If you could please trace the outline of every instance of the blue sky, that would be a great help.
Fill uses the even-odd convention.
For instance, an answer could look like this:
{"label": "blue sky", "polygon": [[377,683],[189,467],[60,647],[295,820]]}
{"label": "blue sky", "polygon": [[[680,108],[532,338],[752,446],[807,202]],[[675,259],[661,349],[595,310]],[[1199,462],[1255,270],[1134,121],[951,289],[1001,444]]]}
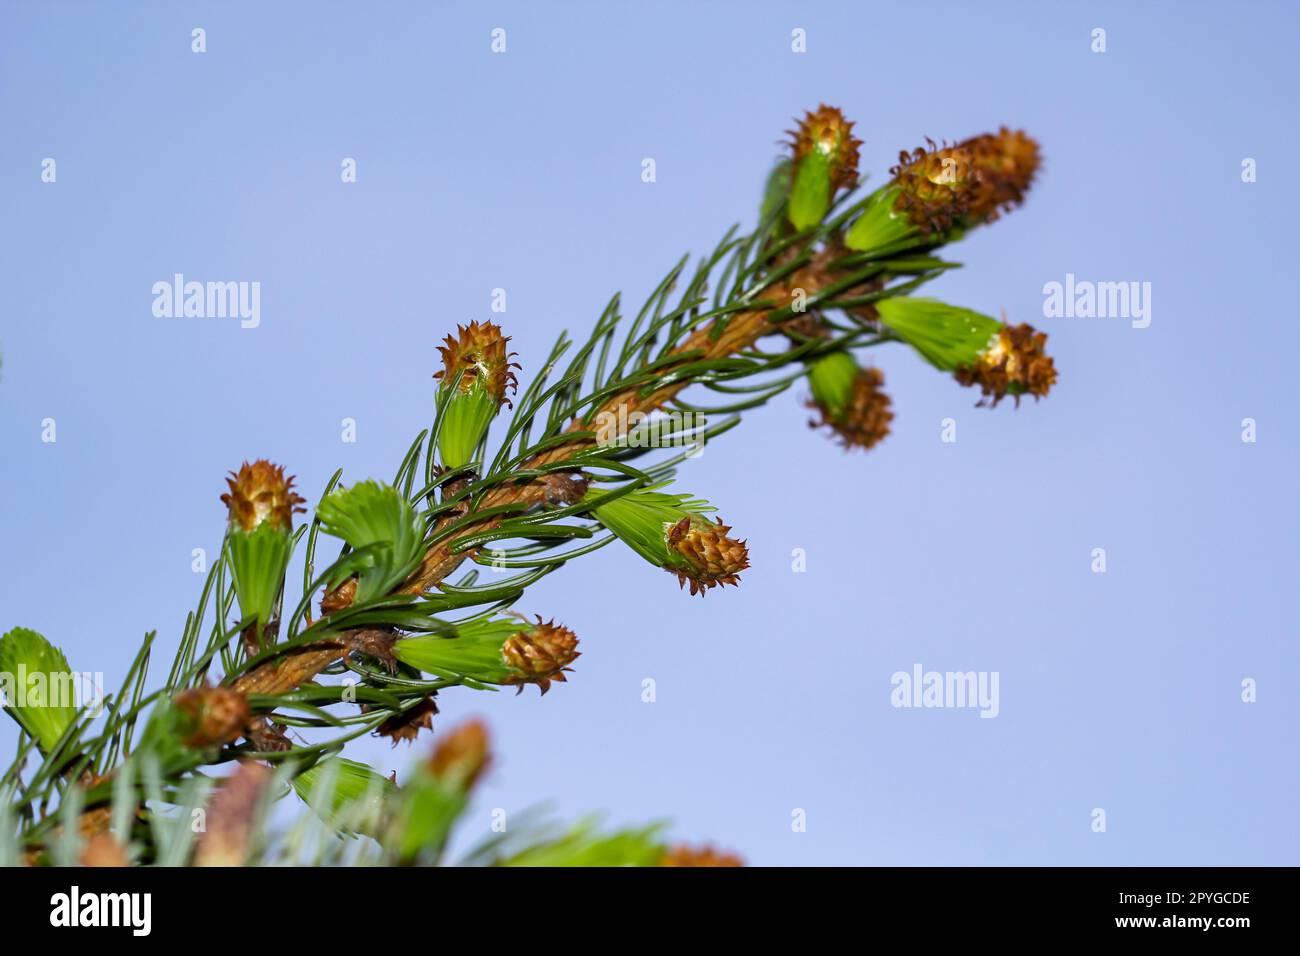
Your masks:
{"label": "blue sky", "polygon": [[[491,721],[501,756],[467,827],[547,798],[569,816],[594,808],[621,822],[668,816],[679,836],[733,847],[757,864],[1296,864],[1297,490],[1295,195],[1295,7],[1287,4],[522,4],[17,3],[0,8],[0,249],[4,277],[0,393],[0,627],[36,627],[114,687],[145,630],[157,628],[168,659],[200,585],[190,551],[220,545],[222,476],[247,456],[283,461],[312,500],[339,465],[349,480],[388,476],[433,410],[435,343],[458,322],[496,317],[508,327],[528,380],[560,330],[587,331],[615,289],[637,304],[683,252],[704,253],[734,221],[752,222],[759,189],[793,115],[827,101],[857,120],[865,172],[878,179],[905,147],[1012,124],[1040,139],[1045,167],[1025,207],[947,252],[967,265],[929,287],[936,297],[1046,330],[1061,380],[1047,401],[989,410],[899,346],[873,352],[895,403],[894,435],[867,455],[848,455],[808,426],[801,392],[780,397],[682,471],[681,487],[710,500],[750,543],[753,565],[741,587],[690,600],[669,576],[614,547],[547,578],[519,606],[572,626],[585,651],[570,682],[545,697],[446,693],[440,725],[472,713]],[[151,286],[179,272],[196,279],[261,282],[261,325],[153,316]],[[1000,714],[892,708],[890,676],[913,667],[1000,674]],[[1151,282],[1152,321],[1043,317],[1043,286],[1070,274],[1085,280]],[[350,753],[400,772],[416,755],[367,740]],[[506,314],[489,312],[492,289],[508,290]],[[358,182],[339,181],[344,157],[357,159]],[[1106,548],[1107,573],[1092,573],[1092,549]],[[206,30],[207,53],[191,52],[192,28]],[[940,441],[942,419],[956,419],[958,441]],[[342,419],[357,421],[357,442],[340,441]],[[643,158],[656,159],[657,182],[641,182]],[[793,29],[806,30],[807,53],[791,52]],[[1245,678],[1257,680],[1258,702],[1240,700]],[[56,159],[57,182],[41,182],[43,159]],[[489,49],[495,27],[506,29],[506,53]],[[57,442],[41,442],[43,419],[57,422]],[[1093,809],[1106,810],[1107,832],[1092,832]]]}

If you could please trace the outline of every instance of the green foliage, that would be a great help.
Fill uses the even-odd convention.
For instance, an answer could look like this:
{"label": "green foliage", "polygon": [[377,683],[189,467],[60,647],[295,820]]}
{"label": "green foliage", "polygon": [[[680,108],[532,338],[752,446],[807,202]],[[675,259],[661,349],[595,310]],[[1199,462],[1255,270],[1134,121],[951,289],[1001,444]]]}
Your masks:
{"label": "green foliage", "polygon": [[468,792],[420,767],[393,802],[392,820],[383,842],[390,855],[397,861],[405,863],[435,863],[441,858],[453,827],[468,805]]}
{"label": "green foliage", "polygon": [[917,235],[918,231],[906,216],[894,211],[899,189],[892,186],[884,186],[872,193],[865,203],[862,211],[845,235],[845,244],[849,249],[866,254],[879,253]]}
{"label": "green foliage", "polygon": [[317,515],[325,532],[345,541],[353,552],[337,566],[330,580],[331,587],[338,586],[350,573],[358,576],[356,603],[363,603],[382,596],[402,582],[418,562],[423,550],[420,524],[410,504],[391,486],[368,480],[334,492],[322,501],[317,509]]}
{"label": "green foliage", "polygon": [[394,647],[394,655],[403,663],[447,680],[463,682],[499,684],[508,680],[514,673],[502,657],[502,646],[512,635],[528,629],[527,625],[517,619],[496,617],[471,621],[457,626],[452,636],[431,634],[415,636],[399,642]]}
{"label": "green foliage", "polygon": [[292,548],[291,536],[283,529],[274,527],[271,522],[264,522],[251,532],[246,533],[236,529],[227,538],[234,585],[242,617],[252,625],[263,628],[268,624],[283,587],[285,570]]}
{"label": "green foliage", "polygon": [[438,436],[438,447],[444,466],[450,469],[458,469],[470,464],[501,404],[479,380],[475,380],[466,392],[456,388],[440,389],[440,401],[445,402],[442,423]]}
{"label": "green foliage", "polygon": [[45,753],[50,753],[76,719],[77,709],[71,702],[74,698],[74,678],[64,653],[35,631],[24,628],[15,628],[0,638],[0,689],[6,704],[6,710]]}
{"label": "green foliage", "polygon": [[146,755],[158,765],[164,773],[170,776],[181,775],[215,759],[220,752],[220,744],[204,747],[192,746],[187,742],[197,728],[196,720],[176,706],[172,697],[160,701],[151,711],[140,740],[139,754]]}
{"label": "green foliage", "polygon": [[391,802],[398,792],[396,784],[376,772],[365,764],[342,757],[331,757],[320,761],[294,777],[291,783],[294,792],[326,822],[341,832],[377,836],[382,833]]}
{"label": "green foliage", "polygon": [[658,866],[666,851],[662,841],[663,824],[604,832],[599,830],[595,817],[581,821],[565,834],[557,838],[541,841],[499,861],[499,865],[517,867],[643,867]]}
{"label": "green foliage", "polygon": [[791,175],[794,164],[790,159],[782,159],[774,167],[769,176],[764,189],[763,199],[760,210],[760,224],[772,220],[786,203],[790,191]]}
{"label": "green foliage", "polygon": [[829,208],[832,195],[830,157],[819,151],[813,151],[803,158],[797,165],[786,214],[796,230],[806,229],[821,221]]}
{"label": "green foliage", "polygon": [[667,547],[667,531],[684,518],[704,515],[715,510],[708,502],[685,494],[670,493],[654,490],[666,486],[667,482],[642,490],[634,490],[593,509],[599,521],[622,541],[648,561],[659,567],[671,568],[686,565],[685,559]]}
{"label": "green foliage", "polygon": [[851,398],[854,382],[860,368],[850,353],[841,351],[830,354],[811,364],[808,378],[813,397],[821,406],[835,413],[844,408]]}
{"label": "green foliage", "polygon": [[931,298],[908,297],[881,301],[877,306],[881,322],[897,334],[938,369],[948,371],[970,364],[988,347],[1002,326],[1001,322],[968,309],[952,306]]}

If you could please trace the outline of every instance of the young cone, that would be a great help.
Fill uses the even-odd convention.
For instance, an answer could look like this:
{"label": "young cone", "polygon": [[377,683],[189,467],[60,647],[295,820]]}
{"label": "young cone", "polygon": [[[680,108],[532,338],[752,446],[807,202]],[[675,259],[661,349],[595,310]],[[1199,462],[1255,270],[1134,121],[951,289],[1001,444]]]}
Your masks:
{"label": "young cone", "polygon": [[230,687],[208,685],[188,689],[162,701],[154,708],[137,750],[150,752],[167,774],[183,773],[216,758],[222,747],[244,735],[253,734],[252,725],[262,721],[254,721],[246,695]]}
{"label": "young cone", "polygon": [[932,299],[903,296],[882,300],[874,305],[880,322],[917,350],[937,368],[952,373],[963,386],[979,386],[985,399],[979,403],[995,407],[1007,394],[1015,397],[1018,405],[1020,395],[1030,394],[1037,398],[1046,396],[1058,376],[1052,359],[1045,354],[1046,334],[1035,330],[1027,324],[1011,326],[982,314]]}
{"label": "young cone", "polygon": [[884,376],[878,369],[860,367],[849,353],[834,352],[813,363],[808,375],[813,397],[808,406],[820,412],[820,419],[810,422],[812,427],[828,426],[847,450],[856,447],[869,449],[887,437],[893,416],[890,397],[882,390]]}
{"label": "young cone", "polygon": [[[432,692],[412,706],[391,716],[378,726],[375,732],[376,736],[388,738],[395,748],[399,742],[412,743],[417,739],[421,730],[432,730],[433,724],[432,719],[439,711]],[[367,705],[362,706],[363,713],[367,710]]]}
{"label": "young cone", "polygon": [[968,152],[975,170],[977,185],[970,202],[968,217],[970,225],[993,221],[1003,212],[1008,211],[1022,203],[1040,164],[1038,143],[1022,131],[1012,131],[1003,125],[997,134],[984,134],[965,141],[959,145]]}
{"label": "young cone", "polygon": [[690,593],[702,595],[708,590],[721,585],[739,585],[739,573],[749,567],[746,542],[733,539],[728,534],[732,528],[716,518],[713,524],[706,519],[694,515],[684,517],[667,532],[667,542],[670,549],[686,561],[685,565],[675,569],[681,588],[690,585]]}
{"label": "young cone", "polygon": [[441,738],[426,765],[429,773],[458,790],[469,791],[491,764],[489,736],[486,726],[481,720],[472,719],[460,724]]}
{"label": "young cone", "polygon": [[899,164],[891,169],[893,180],[870,196],[862,213],[850,228],[845,240],[847,247],[858,252],[878,252],[905,240],[924,235],[942,235],[960,221],[969,209],[977,185],[970,152],[959,146],[940,146],[927,139],[927,147],[919,147],[910,154],[901,152]]}
{"label": "young cone", "polygon": [[284,574],[291,552],[293,514],[304,511],[305,500],[292,490],[294,478],[285,476],[283,468],[262,458],[250,465],[247,461],[226,479],[229,489],[220,499],[228,508],[228,548],[241,615],[247,623],[244,646],[251,656],[263,646],[283,586]]}
{"label": "young cone", "polygon": [[90,837],[85,846],[78,861],[79,865],[88,868],[116,868],[130,866],[130,858],[119,842],[111,833],[99,832]]}
{"label": "young cone", "polygon": [[1022,202],[1040,165],[1038,143],[1026,134],[1003,127],[995,134],[982,134],[952,146],[939,146],[927,140],[927,147],[900,154],[900,162],[890,171],[895,178],[868,198],[865,208],[846,235],[846,246],[858,252],[883,253],[895,244],[920,237],[932,238],[935,245],[954,240],[970,228],[993,221]]}
{"label": "young cone", "polygon": [[534,623],[521,617],[486,618],[458,625],[454,637],[431,634],[405,638],[395,643],[392,654],[404,663],[443,678],[476,683],[518,687],[520,693],[526,684],[536,684],[544,695],[553,681],[565,682],[565,673],[580,654],[577,650],[578,640],[571,630],[550,622],[543,623],[539,615]]}
{"label": "young cone", "polygon": [[1032,326],[1023,323],[1015,326],[1003,325],[991,344],[969,364],[956,369],[954,375],[962,386],[980,386],[983,397],[979,404],[994,407],[1008,394],[1013,396],[1017,408],[1022,395],[1031,394],[1036,400],[1046,395],[1058,377],[1052,358],[1045,354],[1046,333],[1035,331]]}
{"label": "young cone", "polygon": [[507,392],[517,387],[513,369],[521,367],[509,361],[513,354],[506,351],[509,338],[502,335],[500,327],[491,322],[479,323],[475,321],[466,326],[457,326],[457,336],[448,335],[438,348],[443,360],[443,369],[433,375],[439,382],[439,404],[443,412],[437,441],[443,466],[453,470],[463,467],[471,461],[491,422],[503,404],[509,404]]}
{"label": "young cone", "polygon": [[962,366],[969,365],[988,347],[1003,325],[997,320],[969,309],[953,306],[933,298],[906,296],[897,296],[873,303],[879,322],[918,351],[928,361],[942,371],[951,372]]}
{"label": "young cone", "polygon": [[194,688],[177,694],[173,700],[173,707],[179,718],[178,728],[182,734],[181,743],[187,748],[204,749],[218,746],[234,740],[242,733],[250,718],[250,709],[245,695],[229,688],[217,686]]}
{"label": "young cone", "polygon": [[851,132],[854,123],[846,120],[841,110],[822,104],[816,111],[806,113],[797,130],[792,131],[793,173],[787,215],[795,229],[802,230],[820,221],[825,215],[836,191],[856,184],[860,142]]}
{"label": "young cone", "polygon": [[[739,583],[739,573],[749,566],[746,543],[729,537],[730,528],[719,519],[711,522],[704,516],[714,510],[707,502],[680,494],[668,494],[657,490],[664,484],[628,493],[595,508],[593,512],[601,523],[646,560],[676,575],[682,588],[689,583],[692,596],[721,585]],[[598,500],[605,492],[589,492],[589,500]]]}
{"label": "young cone", "polygon": [[416,767],[415,772],[393,802],[394,810],[383,843],[400,862],[436,861],[440,856],[453,826],[466,807],[469,793],[491,763],[489,737],[485,725],[479,720],[470,720],[449,731],[439,741],[431,757]]}

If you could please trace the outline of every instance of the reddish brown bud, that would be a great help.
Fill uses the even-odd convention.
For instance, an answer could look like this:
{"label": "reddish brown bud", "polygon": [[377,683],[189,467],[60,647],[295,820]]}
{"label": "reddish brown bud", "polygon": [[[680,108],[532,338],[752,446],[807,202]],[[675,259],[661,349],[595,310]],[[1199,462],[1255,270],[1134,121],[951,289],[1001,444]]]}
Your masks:
{"label": "reddish brown bud", "polygon": [[571,669],[567,666],[581,656],[577,650],[578,640],[574,632],[551,621],[543,624],[539,615],[535,624],[509,638],[502,647],[502,655],[507,665],[515,671],[517,675],[502,681],[507,684],[518,684],[522,693],[524,683],[538,684],[542,695],[548,691],[552,680],[565,683],[564,671]]}
{"label": "reddish brown bud", "polygon": [[679,845],[668,850],[659,865],[663,867],[744,867],[743,861],[737,855],[724,851],[718,851],[709,846],[705,846],[698,849],[685,845]]}
{"label": "reddish brown bud", "polygon": [[176,695],[173,702],[176,709],[187,718],[189,733],[182,741],[185,746],[193,748],[203,748],[220,745],[231,741],[240,736],[250,719],[249,705],[244,694],[227,687],[202,687],[188,690]]}
{"label": "reddish brown bud", "polygon": [[426,766],[432,775],[464,790],[470,789],[491,763],[487,726],[480,720],[472,719],[461,724],[450,731],[440,740]]}
{"label": "reddish brown bud", "polygon": [[437,346],[445,366],[433,376],[446,386],[455,380],[457,373],[463,370],[459,383],[459,391],[463,393],[470,391],[476,383],[481,384],[499,404],[509,404],[506,398],[507,389],[514,390],[517,384],[513,369],[521,366],[508,360],[515,354],[506,352],[509,338],[502,335],[500,327],[493,323],[472,321],[468,326],[457,326],[457,336],[446,335],[444,346]]}
{"label": "reddish brown bud", "polygon": [[1040,164],[1039,148],[1037,142],[1022,131],[1011,131],[1004,126],[995,134],[984,134],[961,143],[960,147],[969,153],[976,177],[976,186],[970,203],[969,216],[980,221],[991,221],[1022,202]]}
{"label": "reddish brown bud", "polygon": [[845,450],[857,447],[868,449],[882,441],[889,433],[893,416],[890,397],[882,390],[884,374],[874,367],[857,369],[846,401],[836,409],[813,398],[807,405],[820,413],[820,419],[809,423],[813,427],[828,426],[839,438]]}
{"label": "reddish brown bud", "polygon": [[346,608],[354,602],[357,588],[357,580],[354,575],[346,580],[335,589],[326,593],[323,597],[320,604],[322,614],[329,615]]}
{"label": "reddish brown bud", "polygon": [[731,529],[718,518],[713,525],[698,515],[684,517],[667,532],[668,547],[686,560],[688,566],[669,568],[677,574],[680,586],[685,586],[689,581],[691,595],[702,594],[707,590],[722,585],[739,583],[739,573],[749,567],[746,543],[726,536]]}
{"label": "reddish brown bud", "polygon": [[275,465],[263,458],[250,465],[246,460],[237,473],[233,471],[227,481],[230,491],[221,496],[221,501],[228,506],[230,522],[244,532],[251,532],[265,522],[274,528],[286,531],[292,530],[292,514],[303,512],[305,500],[292,490],[294,477],[285,477],[283,467]]}
{"label": "reddish brown bud", "polygon": [[852,135],[853,122],[847,120],[840,109],[822,104],[816,111],[807,112],[796,130],[790,132],[794,157],[797,162],[815,152],[822,154],[826,159],[832,189],[853,187],[856,183],[861,141]]}
{"label": "reddish brown bud", "polygon": [[991,346],[979,355],[975,363],[958,368],[954,374],[958,382],[965,386],[979,385],[984,398],[981,403],[994,407],[1008,394],[1012,394],[1018,407],[1021,394],[1031,394],[1037,399],[1047,394],[1057,378],[1053,360],[1045,354],[1046,333],[1036,331],[1028,323],[1015,326],[1003,325]]}
{"label": "reddish brown bud", "polygon": [[897,213],[907,216],[914,226],[925,232],[944,232],[968,211],[976,185],[971,154],[962,147],[940,146],[927,139],[927,148],[918,148],[911,153],[900,152],[900,163],[891,169],[898,192],[894,207]]}
{"label": "reddish brown bud", "polygon": [[394,747],[400,742],[413,743],[422,729],[432,730],[432,718],[439,712],[432,693],[407,710],[396,714],[381,723],[375,732],[377,736],[389,738]]}

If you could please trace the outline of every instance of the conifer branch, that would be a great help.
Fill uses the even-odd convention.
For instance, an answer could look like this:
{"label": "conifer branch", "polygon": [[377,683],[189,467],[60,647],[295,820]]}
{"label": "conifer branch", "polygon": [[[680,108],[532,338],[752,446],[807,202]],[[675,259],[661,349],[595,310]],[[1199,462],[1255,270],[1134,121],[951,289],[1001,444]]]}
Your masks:
{"label": "conifer branch", "polygon": [[[689,275],[685,257],[665,276],[629,324],[615,296],[581,347],[563,336],[521,394],[508,338],[491,322],[461,327],[441,345],[433,425],[416,437],[391,482],[330,480],[308,525],[293,527],[305,504],[280,466],[248,462],[227,480],[228,533],[161,689],[144,694],[152,641],[147,639],[103,718],[43,705],[8,707],[22,729],[18,757],[0,782],[0,837],[13,820],[32,860],[81,840],[102,859],[251,860],[261,796],[291,786],[321,817],[378,841],[382,862],[435,862],[488,759],[485,731],[470,724],[448,736],[407,786],[397,787],[337,753],[367,732],[409,742],[431,727],[440,693],[457,686],[479,690],[563,682],[579,654],[577,637],[562,625],[510,611],[532,583],[569,562],[619,541],[699,594],[739,582],[749,554],[706,501],[672,490],[676,473],[694,446],[735,428],[744,414],[807,379],[819,420],[848,448],[871,449],[888,435],[893,414],[880,369],[860,365],[854,351],[898,342],[961,385],[979,388],[983,405],[1047,394],[1057,378],[1041,332],[913,294],[955,265],[935,253],[1021,203],[1039,164],[1036,143],[1010,130],[902,153],[887,183],[865,195],[857,189],[860,143],[839,110],[824,106],[804,116],[766,186],[756,230],[742,236],[733,228]],[[581,827],[566,836],[536,843],[511,859],[540,862],[622,859],[671,865],[720,865],[735,859],[712,851],[668,850],[651,829],[603,837]],[[144,796],[161,805],[210,798],[220,826],[195,847],[168,836],[155,815],[138,820]],[[43,636],[17,628],[0,640],[0,672],[29,664],[51,674],[71,669]],[[306,558],[302,592],[287,603],[286,565],[301,545]],[[503,580],[479,584],[477,571],[449,580],[467,561],[518,571]],[[242,767],[213,795],[199,770],[233,761]],[[341,542],[338,556],[318,572],[316,556],[322,533]],[[720,396],[714,406],[686,397],[697,386]],[[357,677],[350,685],[321,684],[318,677]],[[226,676],[214,687],[209,676],[218,665]]]}

